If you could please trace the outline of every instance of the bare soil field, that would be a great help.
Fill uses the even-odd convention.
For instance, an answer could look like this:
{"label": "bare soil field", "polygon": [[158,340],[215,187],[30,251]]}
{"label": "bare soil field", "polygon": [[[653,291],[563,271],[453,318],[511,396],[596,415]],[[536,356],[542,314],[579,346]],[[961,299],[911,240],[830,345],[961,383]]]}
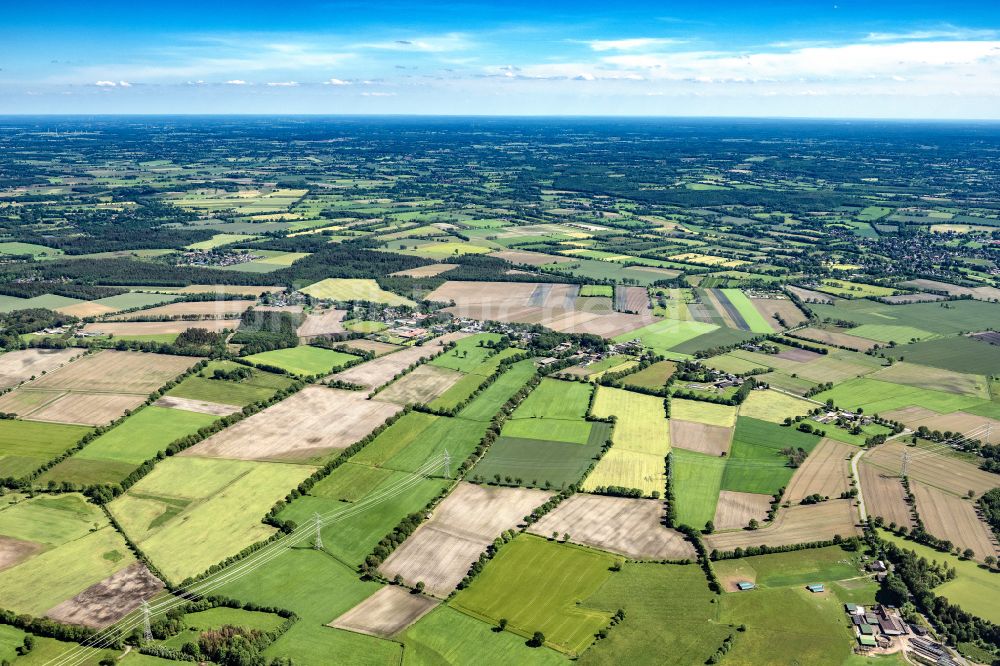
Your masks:
{"label": "bare soil field", "polygon": [[440,263],[436,264],[430,264],[393,273],[390,275],[417,278],[426,277],[433,277],[457,267],[457,264]]}
{"label": "bare soil field", "polygon": [[744,548],[756,545],[778,546],[827,540],[838,534],[845,538],[862,533],[856,525],[857,513],[851,501],[838,499],[811,505],[801,505],[779,509],[776,519],[771,525],[757,530],[745,530],[710,534],[703,538],[708,550],[731,551],[738,547]]}
{"label": "bare soil field", "polygon": [[82,330],[87,333],[108,334],[116,336],[151,335],[171,334],[180,333],[190,328],[201,328],[214,332],[218,332],[224,329],[236,329],[239,323],[237,319],[207,319],[203,320],[177,320],[158,322],[98,322],[85,325]]}
{"label": "bare soil field", "polygon": [[671,445],[675,447],[710,455],[720,456],[729,451],[733,433],[733,428],[710,425],[689,421],[670,419]]}
{"label": "bare soil field", "polygon": [[655,321],[650,314],[634,315],[615,312],[602,314],[576,310],[576,297],[579,291],[578,285],[542,283],[468,282],[448,281],[430,294],[427,299],[446,302],[454,301],[457,305],[444,309],[456,316],[477,319],[539,324],[560,332],[573,333],[590,333],[607,337],[613,337],[636,329]]}
{"label": "bare soil field", "polygon": [[826,304],[833,303],[833,297],[827,294],[798,287],[788,285],[787,290],[805,302],[826,303]]}
{"label": "bare soil field", "polygon": [[377,356],[381,356],[402,349],[400,346],[373,340],[362,339],[348,340],[343,344],[349,348],[362,351],[370,351]]}
{"label": "bare soil field", "polygon": [[869,515],[882,517],[886,525],[893,523],[911,528],[914,526],[910,509],[902,483],[899,477],[862,461],[858,466],[862,494],[864,498],[866,510]]}
{"label": "bare soil field", "polygon": [[774,355],[775,357],[799,363],[806,363],[822,359],[824,355],[807,350],[794,348],[787,348]]}
{"label": "bare soil field", "polygon": [[345,332],[342,321],[346,311],[333,309],[319,313],[312,313],[308,315],[298,329],[297,333],[299,337],[308,339],[313,337],[325,335]]}
{"label": "bare soil field", "polygon": [[946,293],[952,296],[969,295],[975,299],[992,301],[1000,298],[1000,289],[986,286],[972,288],[955,285],[948,283],[924,279],[917,279],[901,283],[902,285],[919,289]]}
{"label": "bare soil field", "polygon": [[412,594],[407,588],[391,585],[381,589],[333,621],[327,626],[369,635],[388,638],[404,630],[433,609],[438,604],[437,600],[422,595]]}
{"label": "bare soil field", "polygon": [[70,349],[29,349],[13,351],[0,355],[0,389],[12,387],[34,376],[39,376],[44,372],[50,372],[83,353],[82,349]]}
{"label": "bare soil field", "polygon": [[892,474],[900,474],[902,454],[905,449],[910,452],[911,458],[908,468],[908,475],[910,479],[932,486],[959,496],[964,495],[970,488],[978,496],[998,485],[998,476],[980,469],[976,465],[945,454],[928,453],[924,449],[907,447],[896,440],[876,447],[864,455],[864,460]]}
{"label": "bare soil field", "polygon": [[349,446],[366,435],[402,408],[397,405],[377,400],[368,400],[363,392],[337,390],[320,386],[309,386],[288,398],[216,434],[185,451],[182,455],[228,458],[246,460],[266,460],[285,461],[306,459]]}
{"label": "bare soil field", "polygon": [[641,314],[646,313],[651,309],[650,301],[647,289],[643,287],[622,286],[620,285],[615,287],[616,301],[621,309]]}
{"label": "bare soil field", "polygon": [[796,331],[794,335],[798,337],[819,342],[848,348],[863,352],[869,350],[877,344],[876,342],[863,338],[836,331],[814,328],[810,327]]}
{"label": "bare soil field", "polygon": [[462,372],[426,364],[420,366],[413,371],[391,384],[377,395],[378,400],[391,402],[402,405],[420,403],[429,403],[443,394],[456,383],[465,376]]}
{"label": "bare soil field", "polygon": [[135,409],[147,399],[144,395],[104,393],[67,392],[58,398],[23,416],[26,419],[49,422],[97,426],[106,424],[122,415],[125,411]]}
{"label": "bare soil field", "polygon": [[795,327],[805,322],[807,318],[801,310],[789,299],[750,298],[751,303],[771,326],[776,331],[783,330],[781,325],[773,315],[778,314],[788,327]]}
{"label": "bare soil field", "polygon": [[980,521],[976,513],[976,508],[972,501],[960,498],[924,484],[911,481],[911,490],[916,500],[917,511],[927,531],[940,539],[947,539],[962,549],[971,548],[975,554],[975,559],[981,562],[987,556],[1000,554],[996,541],[988,527]]}
{"label": "bare soil field", "polygon": [[662,526],[664,507],[662,501],[613,497],[576,493],[529,528],[529,532],[549,538],[553,532],[568,533],[572,542],[622,554],[635,559],[668,560],[695,558],[695,551],[680,533]]}
{"label": "bare soil field", "polygon": [[515,264],[520,264],[534,266],[539,266],[554,263],[566,263],[574,261],[570,257],[551,255],[536,252],[516,250],[502,250],[504,251],[493,252],[490,256],[499,258]]}
{"label": "bare soil field", "polygon": [[337,379],[362,385],[368,388],[373,388],[383,385],[391,380],[401,371],[416,362],[420,361],[440,352],[443,345],[467,337],[468,333],[457,332],[447,334],[428,342],[421,346],[406,347],[401,350],[355,366],[341,372],[330,375],[327,379]]}
{"label": "bare soil field", "polygon": [[761,494],[730,491],[720,491],[713,523],[717,530],[738,529],[746,527],[751,519],[756,519],[760,524],[765,521],[770,508],[771,496]]}
{"label": "bare soil field", "polygon": [[43,544],[11,537],[0,535],[0,571],[13,567],[21,562],[26,560],[45,549]]}
{"label": "bare soil field", "polygon": [[191,357],[138,352],[106,350],[80,359],[42,377],[31,384],[31,388],[47,388],[96,392],[101,391],[136,394],[145,396],[186,370],[199,360]]}
{"label": "bare soil field", "polygon": [[101,304],[86,301],[62,307],[56,308],[56,312],[81,318],[92,316],[100,316],[116,312],[117,309]]}
{"label": "bare soil field", "polygon": [[140,606],[143,601],[150,599],[160,593],[164,588],[164,584],[149,571],[142,563],[136,562],[112,575],[108,578],[88,588],[74,597],[54,607],[47,612],[45,616],[63,623],[102,629],[114,623]]}
{"label": "bare soil field", "polygon": [[810,452],[805,461],[795,472],[784,493],[783,500],[796,504],[809,495],[818,494],[825,497],[836,498],[850,489],[850,457],[859,449],[845,443],[825,438]]}
{"label": "bare soil field", "polygon": [[238,315],[257,302],[253,300],[221,300],[213,301],[177,302],[137,311],[113,316],[112,320],[123,321],[139,318],[156,317],[174,317],[179,318],[186,315],[207,318],[222,318],[226,315]]}
{"label": "bare soil field", "polygon": [[221,416],[225,416],[242,410],[242,408],[238,406],[170,396],[164,396],[152,404],[156,406]]}
{"label": "bare soil field", "polygon": [[925,426],[932,430],[970,433],[987,425],[991,426],[989,437],[986,432],[981,432],[978,438],[993,444],[1000,444],[1000,421],[988,417],[971,414],[960,411],[947,414],[939,414],[930,409],[914,406],[888,412],[882,415],[886,418],[899,421],[913,429]]}
{"label": "bare soil field", "polygon": [[431,518],[417,529],[379,568],[388,579],[400,575],[408,584],[423,581],[429,594],[445,598],[464,577],[473,563],[493,540],[502,532],[519,524],[524,517],[553,494],[542,490],[483,486],[463,482],[435,509]]}

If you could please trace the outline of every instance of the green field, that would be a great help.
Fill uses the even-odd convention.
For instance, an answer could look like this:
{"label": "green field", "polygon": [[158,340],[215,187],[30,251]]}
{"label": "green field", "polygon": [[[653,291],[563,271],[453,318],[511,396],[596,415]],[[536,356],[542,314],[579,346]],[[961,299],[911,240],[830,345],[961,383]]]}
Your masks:
{"label": "green field", "polygon": [[32,472],[48,461],[75,445],[91,428],[82,426],[4,419],[0,421],[0,478],[5,477],[19,478]]}
{"label": "green field", "polygon": [[470,473],[470,478],[488,482],[496,482],[498,475],[503,483],[518,483],[525,486],[561,488],[579,481],[610,434],[610,425],[594,422],[589,440],[586,444],[516,438],[503,436],[496,441]]}
{"label": "green field", "polygon": [[653,389],[659,389],[663,387],[670,376],[672,376],[676,369],[676,363],[669,361],[660,361],[650,365],[645,368],[627,376],[622,380],[625,385]]}
{"label": "green field", "polygon": [[203,611],[185,614],[183,619],[187,626],[184,630],[177,634],[157,643],[175,649],[181,649],[185,643],[190,642],[197,643],[201,632],[211,630],[217,630],[226,625],[264,632],[277,629],[285,620],[278,615],[270,613],[221,606]]}
{"label": "green field", "polygon": [[884,353],[890,357],[937,368],[941,368],[958,372],[980,374],[995,374],[1000,372],[1000,346],[988,344],[965,336],[952,337],[900,345],[891,349],[885,349]]}
{"label": "green field", "polygon": [[91,302],[112,308],[116,310],[124,310],[133,308],[150,306],[177,300],[178,296],[163,294],[156,294],[137,292],[131,292],[119,295],[96,300]]}
{"label": "green field", "polygon": [[346,301],[357,300],[384,303],[388,305],[415,305],[411,300],[380,288],[374,279],[366,279],[329,278],[304,287],[300,290],[314,298],[338,301]]}
{"label": "green field", "polygon": [[556,651],[546,647],[533,649],[526,646],[523,638],[511,632],[497,632],[488,624],[449,606],[444,605],[438,607],[409,628],[398,638],[404,645],[403,662],[404,666],[435,666],[447,664],[464,664],[473,663],[485,666],[507,666],[512,663],[531,665],[551,665],[566,664],[566,659]]}
{"label": "green field", "polygon": [[927,331],[909,326],[904,326],[888,324],[865,324],[851,329],[847,333],[856,336],[885,343],[905,343],[914,339],[921,340],[934,336],[934,334]]}
{"label": "green field", "polygon": [[30,255],[34,257],[53,257],[64,254],[62,250],[37,244],[22,242],[11,242],[0,242],[0,255]]}
{"label": "green field", "polygon": [[16,650],[23,644],[26,633],[22,630],[9,625],[0,625],[0,663],[4,662],[13,663],[17,654]]}
{"label": "green field", "polygon": [[398,662],[401,650],[398,644],[372,637],[324,626],[381,588],[378,583],[360,580],[355,571],[328,554],[308,547],[288,549],[255,571],[253,575],[243,576],[221,587],[218,594],[263,605],[282,607],[294,611],[301,619],[265,652],[268,659],[280,656],[292,658],[296,664],[328,664],[331,655],[336,653],[338,663],[375,666]]}
{"label": "green field", "polygon": [[947,308],[936,302],[895,305],[890,305],[865,299],[839,300],[833,305],[810,304],[810,308],[821,319],[828,317],[832,319],[852,321],[858,324],[887,324],[911,327],[941,335],[952,335],[964,332],[980,331],[1000,321],[1000,304],[971,300],[962,300],[946,303]]}
{"label": "green field", "polygon": [[26,500],[22,495],[14,502],[0,506],[0,534],[14,538],[55,546],[81,538],[91,530],[107,524],[107,520],[103,513],[97,506],[87,502],[82,495],[74,493],[50,496],[42,495]]}
{"label": "green field", "polygon": [[614,298],[614,287],[611,285],[583,285],[580,289],[579,296],[584,297],[603,297]]}
{"label": "green field", "polygon": [[722,490],[773,495],[786,486],[795,470],[788,466],[788,458],[779,452],[784,448],[803,449],[809,453],[818,443],[820,438],[794,429],[746,417],[740,417],[737,422],[722,481]]}
{"label": "green field", "polygon": [[609,569],[618,558],[601,552],[563,544],[528,535],[522,535],[504,546],[470,587],[459,593],[451,602],[454,607],[493,622],[506,617],[509,622],[508,628],[530,637],[534,631],[542,631],[548,644],[570,654],[580,654],[593,641],[595,632],[608,624],[611,615],[609,611],[579,607],[576,602],[592,595],[611,574]]}
{"label": "green field", "polygon": [[278,367],[297,375],[306,376],[330,373],[352,361],[356,361],[359,357],[341,352],[323,348],[305,345],[295,347],[268,351],[244,357],[248,361],[252,363]]}
{"label": "green field", "polygon": [[521,389],[536,372],[536,368],[531,360],[524,360],[514,364],[495,381],[459,412],[458,416],[465,419],[477,421],[489,421],[511,397]]}
{"label": "green field", "polygon": [[585,415],[593,387],[588,384],[545,378],[518,407],[511,417],[515,419],[533,418],[552,419],[582,419]]}
{"label": "green field", "polygon": [[[836,546],[812,549],[718,561],[713,565],[718,576],[723,579],[754,582],[758,588],[802,586],[814,583],[829,583],[859,577],[861,573],[856,555]],[[738,593],[728,588],[729,593]]]}
{"label": "green field", "polygon": [[200,573],[210,566],[271,535],[275,529],[259,522],[273,504],[312,472],[312,468],[300,465],[175,456],[162,461],[127,493],[107,505],[126,533],[131,537],[170,580],[177,582]]}
{"label": "green field", "polygon": [[204,369],[186,378],[179,384],[166,392],[168,396],[232,405],[241,407],[271,398],[277,391],[288,387],[293,382],[289,377],[253,368],[253,373],[249,378],[238,381],[223,380],[211,378],[216,369],[228,371],[238,368],[247,367],[228,361],[213,361]]}
{"label": "green field", "polygon": [[721,291],[729,301],[737,310],[748,326],[750,331],[757,333],[772,333],[774,330],[770,323],[763,317],[750,300],[740,289],[721,289]]}
{"label": "green field", "polygon": [[700,529],[709,521],[714,519],[719,494],[726,465],[726,458],[674,448],[671,454],[673,469],[673,487],[677,505],[677,520],[679,524],[685,524]]}
{"label": "green field", "polygon": [[496,350],[486,346],[487,341],[495,343],[501,338],[499,334],[483,333],[470,336],[456,342],[454,349],[448,351],[429,362],[436,366],[468,373],[480,366]]}
{"label": "green field", "polygon": [[506,437],[557,442],[566,442],[584,444],[589,440],[591,432],[591,423],[581,420],[541,419],[514,419],[505,424],[502,433]]}
{"label": "green field", "polygon": [[583,601],[583,607],[609,611],[624,609],[626,621],[610,629],[608,637],[598,642],[583,654],[578,663],[589,666],[616,666],[620,664],[652,665],[657,664],[704,664],[733,629],[717,621],[718,606],[716,596],[709,591],[704,574],[697,565],[670,565],[627,563],[620,572],[612,574],[597,591]]}
{"label": "green field", "polygon": [[950,554],[937,551],[927,546],[904,539],[886,530],[879,530],[879,536],[883,539],[913,552],[929,561],[944,562],[957,571],[957,577],[933,589],[935,594],[946,598],[966,611],[995,623],[1000,622],[1000,576],[987,570],[983,566],[972,560],[963,560]]}
{"label": "green field", "polygon": [[687,341],[694,339],[718,329],[717,325],[690,320],[684,321],[672,319],[665,319],[630,332],[615,337],[614,342],[624,342],[639,338],[643,345],[661,353],[668,351]]}
{"label": "green field", "polygon": [[865,414],[876,414],[910,406],[919,406],[941,413],[948,413],[980,406],[990,402],[980,398],[880,381],[866,378],[847,381],[817,395],[813,399],[821,401],[832,399],[836,405],[842,408],[853,409],[863,408]]}
{"label": "green field", "polygon": [[176,409],[149,406],[139,411],[111,430],[91,442],[83,449],[46,472],[40,479],[41,483],[66,481],[81,485],[104,483],[116,483],[146,460],[154,458],[158,452],[166,449],[169,444],[215,422],[219,417],[207,414]]}

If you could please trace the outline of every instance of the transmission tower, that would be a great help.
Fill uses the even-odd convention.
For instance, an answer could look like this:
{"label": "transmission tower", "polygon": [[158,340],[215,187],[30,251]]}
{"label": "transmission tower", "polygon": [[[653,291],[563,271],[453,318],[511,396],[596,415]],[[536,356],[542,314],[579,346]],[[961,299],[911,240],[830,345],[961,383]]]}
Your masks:
{"label": "transmission tower", "polygon": [[451,478],[450,469],[451,458],[450,454],[446,448],[444,452],[443,464],[444,474],[446,478]]}
{"label": "transmission tower", "polygon": [[324,548],[321,533],[322,523],[320,514],[318,512],[314,514],[315,536],[314,545],[314,549],[321,550]]}
{"label": "transmission tower", "polygon": [[145,641],[151,641],[153,637],[151,629],[150,616],[150,610],[147,602],[144,600],[142,603],[143,625],[143,637]]}
{"label": "transmission tower", "polygon": [[902,454],[901,473],[901,477],[907,477],[907,468],[910,461],[910,455],[908,451],[904,450]]}

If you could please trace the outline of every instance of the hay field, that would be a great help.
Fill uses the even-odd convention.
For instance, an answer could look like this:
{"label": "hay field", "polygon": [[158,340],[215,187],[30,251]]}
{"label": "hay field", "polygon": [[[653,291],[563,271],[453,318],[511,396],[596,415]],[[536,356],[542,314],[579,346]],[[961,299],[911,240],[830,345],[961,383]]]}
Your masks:
{"label": "hay field", "polygon": [[202,320],[175,320],[159,322],[117,321],[96,322],[88,324],[83,327],[83,332],[120,337],[177,334],[192,328],[199,328],[217,332],[227,329],[235,330],[238,326],[238,320],[232,319],[206,319]]}
{"label": "hay field", "polygon": [[774,423],[782,423],[786,417],[793,417],[806,414],[818,405],[805,399],[795,397],[770,389],[766,390],[753,390],[739,408],[740,416],[753,418]]}
{"label": "hay field", "polygon": [[65,349],[28,349],[11,351],[0,355],[0,389],[12,387],[35,376],[50,372],[82,354],[84,350],[73,348]]}
{"label": "hay field", "polygon": [[383,290],[374,279],[329,278],[304,287],[300,291],[315,298],[339,301],[350,301],[355,300],[375,302],[390,305],[402,305],[415,306],[414,302],[397,294]]}
{"label": "hay field", "polygon": [[901,480],[898,476],[868,463],[863,460],[858,466],[861,490],[867,513],[872,516],[882,517],[886,525],[893,523],[911,528],[914,526],[911,512]]}
{"label": "hay field", "polygon": [[539,521],[529,527],[528,532],[548,538],[554,533],[569,534],[572,542],[624,555],[634,559],[671,560],[694,558],[694,549],[681,534],[662,525],[664,509],[660,501],[602,496],[577,493],[561,503]]}
{"label": "hay field", "polygon": [[[921,407],[909,407],[885,412],[881,414],[886,418],[899,421],[914,430],[922,426],[942,432],[969,433],[975,431],[980,434],[976,437],[992,444],[1000,444],[1000,420],[985,416],[981,416],[962,411],[958,411],[946,414],[940,414],[932,410]],[[985,425],[990,427],[989,433],[984,431]]]}
{"label": "hay field", "polygon": [[762,494],[730,491],[724,490],[720,492],[713,522],[716,530],[739,529],[746,527],[752,518],[763,524],[770,508],[771,496]]}
{"label": "hay field", "polygon": [[221,301],[207,301],[177,302],[138,311],[112,316],[111,321],[127,321],[132,319],[152,317],[162,317],[181,318],[185,316],[193,316],[208,319],[222,319],[229,315],[238,315],[256,304],[255,300],[223,300]]}
{"label": "hay field", "polygon": [[970,548],[974,551],[976,560],[982,562],[986,556],[997,556],[1000,552],[995,538],[987,525],[978,519],[974,502],[958,497],[922,483],[911,480],[911,490],[915,498],[917,511],[927,531],[940,539],[945,539],[962,549]]}
{"label": "hay field", "polygon": [[803,464],[796,470],[783,495],[783,500],[797,503],[807,496],[815,493],[832,498],[839,498],[841,493],[850,490],[850,457],[859,450],[855,447],[832,439],[823,439],[810,453]]}
{"label": "hay field", "polygon": [[127,410],[134,409],[144,402],[145,396],[130,394],[71,392],[26,390],[21,389],[0,398],[0,411],[14,412],[24,419],[54,423],[97,426],[106,424],[122,415]]}
{"label": "hay field", "polygon": [[[377,399],[402,405],[421,403],[425,404],[429,403],[442,395],[465,376],[462,372],[425,363],[393,383],[377,394]],[[483,380],[478,378],[476,386]]]}
{"label": "hay field", "polygon": [[274,528],[261,523],[261,518],[274,503],[314,471],[310,466],[199,458],[191,456],[174,456],[160,462],[153,471],[107,506],[126,532],[136,542],[170,581],[177,582],[200,573],[212,565],[273,534]]}
{"label": "hay field", "polygon": [[910,448],[897,441],[892,441],[874,448],[864,454],[864,460],[888,473],[898,475],[901,470],[902,453],[907,449],[911,456],[908,471],[908,478],[962,497],[970,488],[978,496],[997,486],[997,475],[979,469],[976,465],[946,454],[929,453],[919,448]]}
{"label": "hay field", "polygon": [[674,418],[670,422],[672,446],[709,455],[720,456],[728,452],[730,447],[733,433],[733,427],[714,426],[691,421],[687,421]]}
{"label": "hay field", "polygon": [[827,540],[838,534],[845,537],[861,534],[861,530],[856,526],[857,514],[851,501],[838,499],[813,505],[802,505],[779,509],[777,516],[773,523],[759,530],[715,533],[703,537],[708,550],[731,551],[738,547],[744,548],[763,544],[771,546],[788,545],[816,541]]}
{"label": "hay field", "polygon": [[871,340],[833,330],[821,329],[810,327],[794,332],[796,337],[837,346],[846,347],[863,352],[868,351],[878,343]]}
{"label": "hay field", "polygon": [[731,406],[692,400],[675,399],[670,402],[671,418],[685,421],[689,421],[728,428],[736,425],[737,408]]}
{"label": "hay field", "polygon": [[623,382],[627,385],[653,389],[659,389],[663,388],[668,378],[673,375],[676,370],[677,364],[671,361],[661,361],[652,364],[643,369],[638,371],[623,378]]}
{"label": "hay field", "polygon": [[326,378],[360,384],[368,388],[374,388],[382,385],[391,380],[400,372],[414,363],[430,357],[442,351],[441,347],[450,342],[457,341],[467,336],[467,333],[455,332],[446,334],[420,346],[406,347],[332,375]]}
{"label": "hay field", "polygon": [[147,395],[192,366],[198,360],[193,358],[152,353],[108,350],[90,354],[31,383],[31,388],[97,392],[101,391],[108,392]]}
{"label": "hay field", "polygon": [[457,267],[459,264],[437,263],[395,272],[390,275],[417,278],[434,277]]}
{"label": "hay field", "polygon": [[781,325],[773,315],[778,314],[788,327],[794,327],[806,322],[806,315],[789,299],[749,298],[752,304],[775,331],[783,330]]}
{"label": "hay field", "polygon": [[438,602],[425,596],[413,594],[406,588],[390,585],[383,588],[331,622],[328,626],[378,637],[388,638],[404,630],[436,607]]}
{"label": "hay field", "polygon": [[427,594],[443,598],[452,592],[487,546],[505,530],[514,528],[538,506],[551,497],[552,493],[539,490],[493,487],[462,482],[435,508],[430,519],[426,522],[387,558],[379,568],[388,579],[400,575],[409,585],[423,580]]}
{"label": "hay field", "polygon": [[320,386],[309,386],[280,402],[218,433],[183,452],[181,456],[193,456],[227,458],[239,460],[305,460],[350,446],[402,409],[399,405],[375,400],[367,400],[364,393],[334,389]]}
{"label": "hay field", "polygon": [[569,257],[519,250],[503,250],[492,253],[490,256],[499,258],[514,264],[522,264],[532,266],[538,266],[556,263],[568,263],[574,260]]}
{"label": "hay field", "polygon": [[601,459],[582,484],[582,490],[593,491],[601,487],[613,486],[640,489],[646,497],[655,492],[662,497],[665,491],[666,477],[664,456],[632,451],[627,449],[619,449],[615,444]]}

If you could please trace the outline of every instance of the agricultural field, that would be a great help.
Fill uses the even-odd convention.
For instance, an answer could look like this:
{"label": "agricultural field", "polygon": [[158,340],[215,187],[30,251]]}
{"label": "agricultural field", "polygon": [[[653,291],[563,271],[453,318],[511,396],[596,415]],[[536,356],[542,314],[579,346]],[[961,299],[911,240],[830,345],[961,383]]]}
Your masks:
{"label": "agricultural field", "polygon": [[313,472],[309,466],[180,456],[175,456],[159,463],[152,472],[111,503],[108,508],[130,538],[138,544],[169,580],[178,582],[201,573],[211,566],[249,546],[270,536],[275,530],[259,521],[278,499]]}
{"label": "agricultural field", "polygon": [[[533,632],[540,631],[545,635],[547,645],[571,655],[582,653],[590,644],[595,633],[611,620],[608,611],[585,608],[575,605],[577,600],[585,598],[596,592],[611,574],[609,569],[617,559],[608,554],[527,535],[522,535],[502,548],[471,586],[461,592],[451,601],[451,606],[494,623],[501,618],[508,618],[508,629],[530,637]],[[557,579],[551,575],[559,571]]]}
{"label": "agricultural field", "polygon": [[727,458],[721,488],[725,490],[768,495],[774,495],[787,486],[795,470],[791,468],[787,456],[782,451],[789,449],[811,452],[819,442],[819,437],[781,426],[747,417],[740,417],[737,422],[731,447]]}
{"label": "agricultural field", "polygon": [[626,385],[649,389],[661,389],[672,374],[676,371],[676,364],[670,361],[661,361],[652,364],[645,368],[631,374],[622,379]]}
{"label": "agricultural field", "polygon": [[90,429],[83,426],[4,419],[0,423],[0,477],[20,478],[29,474],[76,444]]}
{"label": "agricultural field", "polygon": [[304,287],[300,291],[317,299],[329,300],[338,302],[360,300],[382,303],[389,305],[413,305],[412,301],[381,289],[374,280],[354,279],[334,279],[330,278]]}
{"label": "agricultural field", "polygon": [[305,345],[295,347],[264,352],[244,357],[247,361],[255,364],[278,367],[289,373],[302,376],[319,375],[333,372],[341,368],[346,364],[358,360],[358,356],[323,348]]}
{"label": "agricultural field", "polygon": [[228,361],[212,361],[203,369],[187,377],[178,384],[165,393],[167,397],[242,407],[252,403],[269,399],[278,391],[287,388],[293,382],[289,377],[253,368],[249,377],[237,380],[216,378],[214,374],[217,369],[227,373],[244,366]]}
{"label": "agricultural field", "polygon": [[68,348],[70,349],[30,349],[11,351],[0,355],[0,390],[13,387],[23,382],[52,371],[58,368],[79,356],[84,350]]}

